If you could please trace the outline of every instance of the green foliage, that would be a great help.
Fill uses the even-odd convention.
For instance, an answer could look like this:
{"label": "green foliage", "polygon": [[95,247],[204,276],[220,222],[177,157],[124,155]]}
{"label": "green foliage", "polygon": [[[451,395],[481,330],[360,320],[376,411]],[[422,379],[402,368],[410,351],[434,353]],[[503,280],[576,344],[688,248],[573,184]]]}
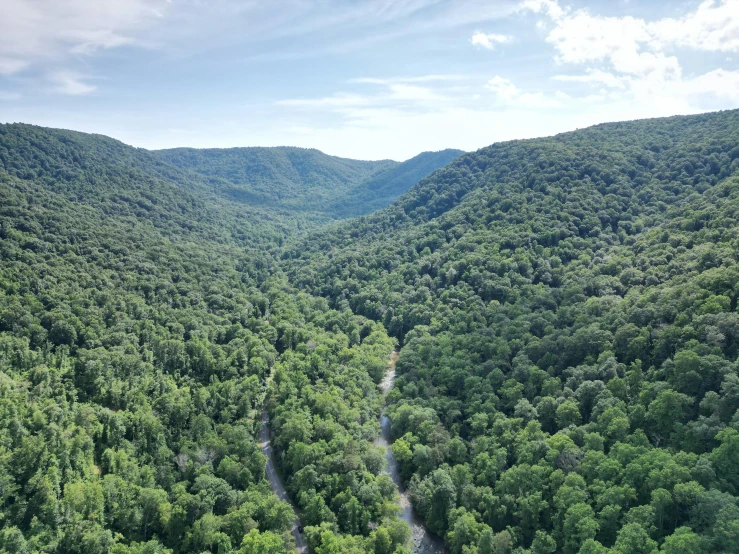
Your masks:
{"label": "green foliage", "polygon": [[[382,397],[376,386],[383,373],[373,376],[368,371],[374,367],[384,368],[394,344],[381,325],[353,315],[348,311],[342,313],[325,309],[325,302],[300,294],[297,300],[298,310],[283,313],[290,327],[281,326],[281,332],[291,335],[299,333],[312,339],[283,354],[276,366],[270,405],[274,444],[288,490],[297,501],[306,524],[312,526],[331,525],[323,528],[341,542],[341,536],[353,536],[351,543],[377,553],[392,552],[409,538],[403,524],[397,528],[397,491],[389,476],[383,473],[385,456],[370,442],[377,436]],[[273,298],[273,306],[291,303],[290,295]],[[322,548],[331,550],[332,539]],[[361,342],[353,343],[352,336],[360,338]]]}
{"label": "green foliage", "polygon": [[378,173],[363,181],[330,204],[330,210],[340,217],[353,217],[370,213],[387,206],[421,180],[436,170],[444,166],[465,152],[459,150],[447,149],[436,152],[424,152],[404,162],[398,164]]}
{"label": "green foliage", "polygon": [[739,314],[736,307],[739,294],[739,111],[603,125],[550,138],[502,143],[462,156],[425,179],[387,209],[303,239],[293,239],[282,249],[283,263],[292,282],[340,307],[380,322],[403,345],[397,365],[396,389],[388,397],[395,453],[414,504],[430,529],[444,536],[453,551],[494,551],[493,538],[507,532],[509,549],[573,552],[653,552],[681,547],[728,553],[736,517],[739,457]]}
{"label": "green foliage", "polygon": [[[296,149],[148,153],[102,137],[16,125],[0,125],[0,547],[7,552],[162,553],[291,551],[292,509],[270,491],[256,437],[262,407],[269,409],[276,459],[290,496],[299,508],[312,552],[344,554],[406,552],[409,530],[398,518],[397,489],[384,470],[384,451],[373,446],[383,401],[377,386],[395,342],[402,344],[394,389],[386,396],[396,457],[411,500],[430,530],[444,537],[452,553],[580,553],[735,552],[739,539],[739,152],[739,111],[607,125],[543,139],[502,143],[458,158],[422,180],[386,210],[298,238],[300,230],[353,205],[330,187],[364,203],[361,186],[388,200],[432,167],[420,159],[405,167],[335,159]],[[171,155],[184,170],[161,160]]]}
{"label": "green foliage", "polygon": [[[379,324],[325,307],[327,302],[292,292],[265,249],[277,246],[293,223],[273,225],[265,212],[244,210],[212,195],[200,177],[161,163],[151,155],[105,138],[20,125],[0,126],[0,522],[2,551],[155,554],[186,552],[291,552],[293,511],[273,494],[265,477],[265,460],[255,440],[271,372],[285,374],[294,363],[317,370],[307,375],[315,389],[307,408],[326,420],[320,431],[337,435],[329,445],[335,455],[356,464],[354,475],[335,490],[346,469],[335,460],[320,467],[327,484],[317,488],[330,501],[325,519],[339,521],[338,537],[356,535],[361,548],[390,536],[392,545],[407,542],[393,504],[395,485],[380,474],[384,458],[372,448],[381,401],[371,375],[380,375],[393,344]],[[373,539],[366,507],[384,533]],[[341,498],[354,499],[348,512],[341,509]],[[345,451],[348,441],[355,441],[355,452]],[[275,432],[275,443],[283,445],[281,432]]]}

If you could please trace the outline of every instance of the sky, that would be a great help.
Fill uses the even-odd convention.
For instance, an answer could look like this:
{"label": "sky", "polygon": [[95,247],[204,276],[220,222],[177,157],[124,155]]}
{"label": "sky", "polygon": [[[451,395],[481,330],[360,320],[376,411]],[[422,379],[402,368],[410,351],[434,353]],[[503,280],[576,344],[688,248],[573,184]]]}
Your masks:
{"label": "sky", "polygon": [[739,108],[739,0],[57,0],[0,0],[0,122],[20,122],[99,133],[145,148],[263,146],[290,145],[317,148],[329,154],[360,159],[407,159],[422,151],[455,148],[473,150],[503,140],[544,136],[604,122]]}

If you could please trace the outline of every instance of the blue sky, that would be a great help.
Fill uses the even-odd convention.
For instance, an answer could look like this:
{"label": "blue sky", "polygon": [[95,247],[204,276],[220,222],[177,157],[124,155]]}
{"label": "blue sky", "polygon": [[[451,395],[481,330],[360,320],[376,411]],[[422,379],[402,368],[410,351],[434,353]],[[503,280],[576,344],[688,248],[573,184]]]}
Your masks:
{"label": "blue sky", "polygon": [[0,122],[17,121],[105,134],[145,148],[292,145],[317,148],[331,154],[362,159],[405,159],[419,152],[450,147],[472,150],[502,140],[546,135],[607,121],[692,113],[739,107],[739,0],[658,1],[654,0],[155,0],[1,0],[0,5]]}

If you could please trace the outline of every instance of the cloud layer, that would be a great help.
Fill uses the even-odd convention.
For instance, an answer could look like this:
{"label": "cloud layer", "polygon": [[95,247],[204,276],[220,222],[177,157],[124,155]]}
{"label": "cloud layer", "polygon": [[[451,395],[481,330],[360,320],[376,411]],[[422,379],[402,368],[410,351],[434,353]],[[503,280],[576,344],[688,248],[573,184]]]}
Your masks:
{"label": "cloud layer", "polygon": [[[733,53],[739,50],[739,0],[705,1],[680,18],[666,18],[650,21],[628,15],[603,17],[586,9],[575,10],[557,0],[526,0],[517,6],[524,23],[530,13],[539,14],[539,27],[543,28],[555,73],[551,78],[525,79],[534,85],[523,88],[514,76],[498,73],[484,80],[472,77],[454,84],[447,79],[435,79],[428,76],[406,77],[394,80],[366,78],[352,80],[352,84],[375,85],[377,89],[338,93],[327,97],[278,101],[279,108],[323,111],[332,116],[330,127],[305,124],[299,131],[314,138],[346,134],[366,143],[367,137],[356,133],[360,130],[384,136],[385,144],[409,133],[399,127],[400,121],[415,128],[415,147],[439,148],[449,145],[449,137],[456,137],[455,147],[472,148],[503,139],[543,135],[605,121],[693,113],[710,109],[739,106],[739,71],[707,66],[702,74],[686,75],[678,55],[680,51],[724,52]],[[513,43],[512,36],[476,31],[468,41],[480,50],[501,50],[504,56]]]}
{"label": "cloud layer", "polygon": [[686,78],[681,64],[675,52],[682,48],[708,52],[739,52],[739,0],[705,0],[693,11],[678,19],[666,18],[651,22],[630,16],[616,17],[602,17],[584,9],[573,11],[554,0],[527,0],[521,4],[521,9],[549,16],[552,26],[545,40],[555,48],[555,62],[567,66],[586,66],[586,72],[582,74],[555,76],[558,81],[580,82],[610,89],[627,89],[635,102],[647,102],[672,106],[676,113],[698,109],[709,97],[739,100],[739,90],[736,85],[739,72],[717,68],[703,74]]}
{"label": "cloud layer", "polygon": [[138,34],[143,27],[161,17],[170,3],[166,0],[39,0],[32,2],[25,0],[3,0],[0,21],[0,74],[12,74],[45,60],[63,61],[71,55],[91,54],[98,50],[136,43]]}

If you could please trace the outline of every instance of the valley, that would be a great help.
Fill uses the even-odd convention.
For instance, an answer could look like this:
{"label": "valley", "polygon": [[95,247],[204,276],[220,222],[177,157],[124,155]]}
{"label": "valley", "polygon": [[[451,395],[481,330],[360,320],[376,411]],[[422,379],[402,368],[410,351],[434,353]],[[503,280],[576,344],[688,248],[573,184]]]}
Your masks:
{"label": "valley", "polygon": [[274,457],[272,452],[269,425],[269,418],[267,410],[263,410],[261,421],[261,448],[262,452],[266,458],[266,474],[272,489],[280,500],[291,504],[295,517],[290,529],[296,544],[296,552],[299,554],[304,554],[308,552],[308,546],[303,537],[302,524],[299,513],[290,500],[275,467]]}
{"label": "valley", "polygon": [[240,205],[261,207],[275,210],[290,217],[298,217],[307,226],[369,213],[386,206],[428,174],[463,154],[460,150],[446,150],[438,152],[426,152],[400,163],[389,160],[375,161],[360,161],[328,156],[316,150],[285,147],[270,148],[192,149],[186,148],[154,151],[152,155],[183,170],[194,172],[213,186],[214,193]]}
{"label": "valley", "polygon": [[[423,522],[414,509],[408,496],[398,469],[398,464],[394,457],[391,448],[392,437],[391,432],[391,423],[384,411],[381,416],[381,432],[374,441],[375,445],[387,450],[387,471],[398,488],[400,499],[399,504],[402,511],[401,519],[408,524],[411,530],[411,550],[420,554],[434,554],[446,552],[442,541],[437,537],[430,535],[426,529]],[[393,387],[395,379],[395,364],[399,354],[394,350],[391,355],[385,375],[379,386],[385,396]]]}
{"label": "valley", "polygon": [[21,124],[0,125],[0,546],[1,551],[137,554],[226,553],[408,554],[581,554],[734,553],[739,532],[739,110],[603,124],[549,137],[496,143],[474,152],[427,152],[403,162],[349,160],[302,148],[268,148],[143,150],[107,137]]}

